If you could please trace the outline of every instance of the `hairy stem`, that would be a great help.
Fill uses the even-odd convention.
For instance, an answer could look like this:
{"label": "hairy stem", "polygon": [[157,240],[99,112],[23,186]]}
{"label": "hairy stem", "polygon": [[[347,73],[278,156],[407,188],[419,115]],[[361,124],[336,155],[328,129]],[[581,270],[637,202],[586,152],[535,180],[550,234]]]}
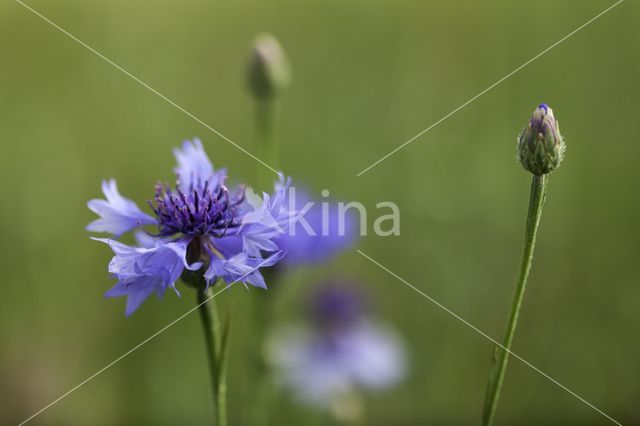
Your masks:
{"label": "hairy stem", "polygon": [[531,184],[529,207],[525,231],[525,242],[522,257],[520,271],[503,341],[502,347],[496,345],[494,350],[493,361],[487,385],[482,423],[483,426],[490,426],[493,422],[502,384],[506,370],[509,355],[514,337],[519,314],[529,273],[531,268],[536,237],[546,193],[547,176],[538,176],[534,175]]}

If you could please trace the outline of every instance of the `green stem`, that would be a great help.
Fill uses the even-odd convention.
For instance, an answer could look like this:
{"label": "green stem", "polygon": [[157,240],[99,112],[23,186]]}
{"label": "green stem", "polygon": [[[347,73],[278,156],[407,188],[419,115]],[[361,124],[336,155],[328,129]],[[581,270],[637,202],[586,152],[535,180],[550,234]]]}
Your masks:
{"label": "green stem", "polygon": [[[267,331],[271,322],[272,312],[272,305],[275,294],[264,294],[261,292],[256,292],[252,296],[252,310],[254,317],[255,331],[254,329],[255,341],[255,346],[253,349],[251,364],[252,369],[251,380],[251,385],[253,389],[253,394],[252,409],[249,426],[265,426],[269,424],[271,402],[272,402],[273,391],[271,385],[268,366],[264,357],[264,343]],[[265,271],[264,273],[268,283],[274,283],[271,277],[270,271]]]}
{"label": "green stem", "polygon": [[[277,169],[279,166],[279,144],[275,134],[277,118],[279,109],[277,99],[265,99],[257,100],[256,105],[255,117],[256,129],[256,138],[261,159],[270,166]],[[258,180],[261,190],[271,190],[275,179],[273,171],[263,165],[259,165]]]}
{"label": "green stem", "polygon": [[214,425],[221,426],[226,426],[226,377],[225,370],[226,357],[225,353],[227,349],[226,339],[228,338],[228,326],[226,326],[223,334],[214,299],[210,299],[212,294],[212,285],[206,290],[196,289],[198,309],[203,327],[208,365],[213,395],[214,408],[216,421]]}
{"label": "green stem", "polygon": [[218,362],[219,373],[218,382],[218,426],[227,426],[227,412],[226,408],[227,394],[227,373],[226,375],[228,361],[229,349],[229,339],[231,324],[231,315],[228,311],[227,313],[221,337],[221,344]]}
{"label": "green stem", "polygon": [[[253,294],[252,301],[254,305],[252,311],[256,328],[254,332],[255,340],[251,362],[251,385],[253,396],[252,409],[248,419],[251,426],[261,426],[269,424],[270,399],[272,392],[268,370],[263,354],[263,345],[266,332],[270,322],[273,294],[267,297],[263,294]],[[256,99],[255,110],[255,123],[256,141],[261,159],[271,167],[279,168],[279,144],[276,135],[276,125],[279,113],[279,103],[277,98]],[[263,165],[258,165],[258,186],[260,190],[271,192],[276,177],[273,171]],[[266,276],[268,283],[273,281]]]}
{"label": "green stem", "polygon": [[493,422],[510,351],[515,333],[518,318],[525,290],[527,279],[531,268],[536,237],[546,193],[547,179],[545,175],[539,176],[534,175],[532,179],[528,214],[526,223],[524,248],[522,256],[520,272],[507,324],[502,346],[495,345],[492,367],[487,385],[482,423],[483,426],[490,426]]}

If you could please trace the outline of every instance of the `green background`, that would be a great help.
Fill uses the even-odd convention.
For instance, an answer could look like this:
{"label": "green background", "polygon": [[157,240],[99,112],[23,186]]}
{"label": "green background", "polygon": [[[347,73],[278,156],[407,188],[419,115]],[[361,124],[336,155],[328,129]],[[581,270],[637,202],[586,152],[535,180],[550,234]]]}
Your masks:
{"label": "green background", "polygon": [[[283,99],[280,131],[284,172],[318,191],[327,187],[339,199],[362,201],[369,209],[371,231],[378,201],[396,202],[402,211],[400,237],[364,236],[357,247],[493,337],[500,336],[517,274],[530,178],[515,161],[515,138],[538,102],[552,105],[568,145],[566,161],[551,179],[532,273],[513,350],[625,425],[640,424],[640,286],[639,178],[640,7],[628,0],[562,43],[364,175],[355,174],[611,5],[612,1],[344,1],[78,1],[31,1],[29,5],[251,152],[255,152],[252,102],[244,87],[245,64],[252,38],[261,31],[272,31],[284,45],[293,66],[293,83]],[[130,318],[123,317],[124,300],[104,300],[101,294],[113,284],[106,271],[110,250],[89,239],[83,227],[94,218],[85,201],[98,196],[101,178],[117,177],[122,193],[143,205],[157,179],[171,180],[172,148],[185,138],[200,136],[215,166],[226,166],[237,180],[254,181],[258,165],[253,160],[14,1],[0,2],[0,272],[0,424],[16,424],[193,306],[195,295],[184,287],[181,300],[169,293],[162,302],[152,299]],[[366,425],[474,425],[479,419],[492,344],[352,250],[327,265],[293,271],[286,276],[278,306],[279,321],[300,319],[301,300],[319,278],[347,276],[372,289],[379,315],[404,337],[412,360],[409,378],[391,391],[366,397]],[[210,424],[213,418],[198,316],[192,314],[33,420],[32,424],[98,425],[117,424]],[[497,425],[605,425],[607,419],[522,363],[511,360],[498,410]],[[252,407],[245,357],[255,341],[249,300],[270,295],[237,287],[222,295],[219,303],[234,310],[230,380],[230,424],[240,424]],[[282,396],[274,407],[274,424],[298,424],[317,415]]]}

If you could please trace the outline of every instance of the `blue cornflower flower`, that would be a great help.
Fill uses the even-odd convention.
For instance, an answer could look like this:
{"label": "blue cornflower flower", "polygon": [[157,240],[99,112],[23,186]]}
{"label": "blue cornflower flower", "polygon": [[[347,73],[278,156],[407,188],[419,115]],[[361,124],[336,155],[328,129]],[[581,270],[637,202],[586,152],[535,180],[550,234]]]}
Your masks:
{"label": "blue cornflower flower", "polygon": [[361,291],[348,285],[335,283],[328,286],[323,286],[313,297],[307,311],[310,315],[310,327],[282,330],[272,338],[270,355],[282,384],[291,390],[301,401],[321,408],[334,409],[337,404],[357,392],[382,390],[396,383],[404,377],[406,365],[403,345],[392,330],[369,317],[365,310]]}
{"label": "blue cornflower flower", "polygon": [[[278,188],[273,195],[263,194],[262,199],[248,201],[243,186],[230,191],[225,184],[226,169],[215,170],[205,152],[199,139],[183,142],[182,149],[175,149],[177,182],[175,188],[160,183],[156,185],[154,198],[149,203],[154,215],[146,214],[132,201],[120,195],[115,180],[104,181],[101,187],[106,198],[90,200],[87,206],[101,217],[86,226],[89,231],[110,233],[115,238],[136,228],[137,246],[130,246],[111,238],[93,238],[109,245],[115,255],[109,264],[108,270],[119,282],[105,293],[106,297],[127,296],[126,316],[130,315],[153,293],[161,297],[169,287],[179,295],[174,283],[182,277],[192,284],[207,287],[220,278],[228,284],[238,281],[257,287],[267,288],[259,268],[273,265],[283,258],[285,251],[278,248],[273,239],[280,234],[294,213],[287,210],[283,202],[289,183],[281,176]],[[157,232],[142,231],[142,226],[155,225]]]}

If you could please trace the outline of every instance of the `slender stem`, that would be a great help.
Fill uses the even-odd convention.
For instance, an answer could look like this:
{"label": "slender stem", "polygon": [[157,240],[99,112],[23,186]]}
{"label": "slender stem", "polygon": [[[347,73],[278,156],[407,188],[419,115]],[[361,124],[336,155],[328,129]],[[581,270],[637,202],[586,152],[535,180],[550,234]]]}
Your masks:
{"label": "slender stem", "polygon": [[[276,135],[276,125],[279,108],[277,99],[270,98],[257,100],[256,105],[255,117],[256,129],[256,136],[258,147],[262,160],[272,167],[279,168],[279,144]],[[258,180],[261,190],[270,190],[275,177],[273,171],[261,165],[258,172]]]}
{"label": "slender stem", "polygon": [[[269,327],[271,316],[271,311],[274,295],[254,294],[252,298],[253,303],[252,312],[255,327],[254,334],[254,346],[251,356],[251,385],[253,395],[252,408],[248,421],[250,426],[263,426],[269,424],[270,400],[273,394],[270,384],[270,378],[268,372],[268,367],[263,356],[263,344],[266,332]],[[255,110],[255,121],[256,141],[262,160],[274,168],[279,168],[279,143],[276,134],[276,125],[279,113],[279,103],[277,98],[256,99]],[[276,177],[272,170],[260,165],[258,171],[258,182],[260,190],[271,192]],[[272,283],[271,274],[265,276],[267,282]]]}
{"label": "slender stem", "polygon": [[206,290],[196,289],[198,309],[203,327],[208,365],[213,395],[214,408],[216,421],[214,422],[218,426],[226,426],[226,389],[225,370],[221,360],[224,360],[223,353],[226,349],[225,336],[229,334],[227,330],[223,335],[214,299],[208,300],[211,296],[211,286]]}
{"label": "slender stem", "polygon": [[221,336],[221,344],[219,352],[218,365],[219,372],[218,379],[218,426],[227,426],[227,413],[226,409],[227,391],[226,373],[227,369],[229,350],[229,339],[231,323],[231,315],[228,310]]}
{"label": "slender stem", "polygon": [[546,193],[547,178],[545,175],[539,176],[534,175],[532,179],[528,214],[526,223],[524,248],[522,256],[520,271],[503,341],[502,346],[495,346],[492,367],[487,385],[482,423],[483,426],[490,426],[493,422],[501,388],[507,365],[509,354],[515,333],[518,318],[525,290],[527,279],[531,268],[536,237]]}
{"label": "slender stem", "polygon": [[[251,364],[252,371],[251,378],[251,385],[253,389],[253,394],[252,410],[249,426],[264,426],[269,424],[271,399],[274,395],[270,380],[268,366],[264,357],[264,350],[263,346],[266,334],[271,322],[274,295],[271,289],[270,294],[264,294],[260,292],[256,292],[252,296],[252,308],[254,323],[255,346],[253,350]],[[268,283],[273,283],[271,271],[265,271],[264,273]]]}

